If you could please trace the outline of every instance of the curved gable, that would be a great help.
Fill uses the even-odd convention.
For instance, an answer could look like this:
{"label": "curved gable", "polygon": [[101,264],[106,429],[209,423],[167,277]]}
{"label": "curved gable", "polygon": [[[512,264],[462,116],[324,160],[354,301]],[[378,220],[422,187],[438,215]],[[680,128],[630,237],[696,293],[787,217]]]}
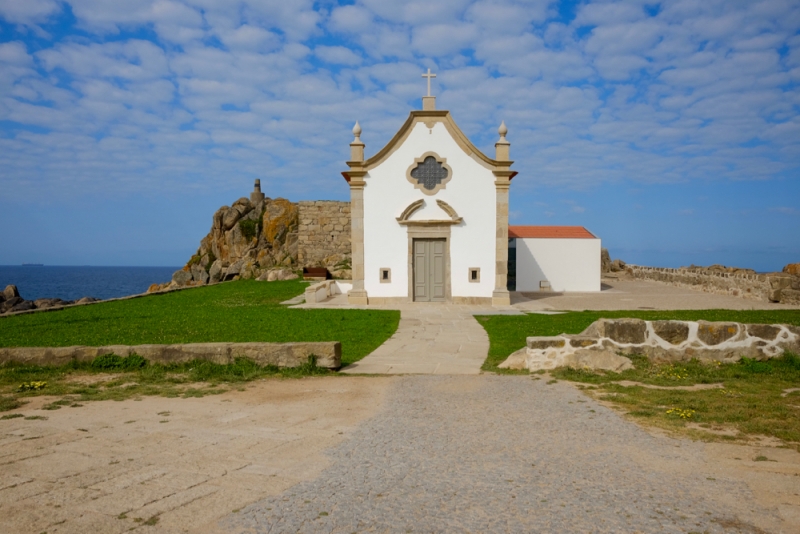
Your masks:
{"label": "curved gable", "polygon": [[499,167],[506,167],[513,162],[499,162],[486,156],[476,147],[472,143],[456,124],[447,110],[428,110],[426,111],[412,111],[404,124],[391,140],[377,153],[363,163],[363,168],[366,172],[380,165],[396,150],[403,144],[417,123],[424,123],[428,128],[432,128],[437,123],[442,123],[458,145],[465,153],[487,169],[493,170]]}

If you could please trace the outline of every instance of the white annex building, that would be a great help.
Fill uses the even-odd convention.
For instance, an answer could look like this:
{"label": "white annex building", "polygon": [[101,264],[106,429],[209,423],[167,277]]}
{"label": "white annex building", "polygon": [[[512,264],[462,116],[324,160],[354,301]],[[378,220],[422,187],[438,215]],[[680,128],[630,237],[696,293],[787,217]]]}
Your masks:
{"label": "white annex building", "polygon": [[[428,70],[428,96],[423,97],[423,110],[412,112],[395,136],[377,154],[365,160],[360,126],[356,122],[348,171],[342,173],[349,184],[351,195],[352,263],[353,285],[348,295],[351,304],[406,302],[443,302],[506,305],[510,304],[507,274],[510,244],[517,247],[517,290],[596,291],[600,290],[600,259],[599,240],[587,232],[591,239],[559,239],[548,247],[535,237],[530,243],[533,261],[529,262],[529,254],[519,252],[530,244],[524,235],[510,242],[508,220],[509,186],[516,173],[512,171],[505,125],[501,123],[494,160],[478,150],[458,127],[448,111],[435,109],[435,97],[430,95],[430,77],[436,77]],[[560,272],[559,263],[572,265],[576,262],[584,266]],[[551,286],[540,285],[551,277]]]}

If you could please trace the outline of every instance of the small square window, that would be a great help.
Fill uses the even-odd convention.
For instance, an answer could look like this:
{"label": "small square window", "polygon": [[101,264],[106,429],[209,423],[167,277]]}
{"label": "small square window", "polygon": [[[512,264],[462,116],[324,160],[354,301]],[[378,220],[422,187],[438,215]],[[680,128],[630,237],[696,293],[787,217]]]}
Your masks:
{"label": "small square window", "polygon": [[469,268],[469,282],[472,283],[479,283],[480,281],[480,268]]}
{"label": "small square window", "polygon": [[540,287],[540,291],[551,291],[551,285],[549,281],[540,281],[539,285]]}
{"label": "small square window", "polygon": [[380,283],[391,283],[391,269],[389,268],[380,268],[380,270],[379,279]]}

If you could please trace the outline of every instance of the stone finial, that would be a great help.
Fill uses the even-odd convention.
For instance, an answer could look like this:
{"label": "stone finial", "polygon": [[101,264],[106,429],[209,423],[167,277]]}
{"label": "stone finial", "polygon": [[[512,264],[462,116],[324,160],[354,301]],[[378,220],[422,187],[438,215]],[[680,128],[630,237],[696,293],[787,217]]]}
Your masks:
{"label": "stone finial", "polygon": [[352,130],[354,135],[354,139],[350,146],[351,150],[350,161],[359,162],[364,160],[364,150],[365,144],[360,140],[360,136],[363,130],[357,120]]}
{"label": "stone finial", "polygon": [[505,137],[508,131],[508,129],[503,120],[499,126],[498,131],[500,138],[495,145],[496,149],[496,155],[495,159],[498,161],[508,161],[510,158],[510,144]]}
{"label": "stone finial", "polygon": [[251,203],[255,204],[265,199],[265,194],[261,190],[260,179],[255,179],[254,188],[253,192],[250,195],[250,199]]}

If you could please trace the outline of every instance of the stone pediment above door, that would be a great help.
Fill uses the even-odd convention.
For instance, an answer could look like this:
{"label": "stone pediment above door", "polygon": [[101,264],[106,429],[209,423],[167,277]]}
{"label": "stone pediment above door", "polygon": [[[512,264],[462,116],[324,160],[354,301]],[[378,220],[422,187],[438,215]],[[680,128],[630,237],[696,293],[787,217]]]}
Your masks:
{"label": "stone pediment above door", "polygon": [[411,226],[440,226],[455,225],[461,223],[463,220],[451,206],[445,202],[437,199],[437,204],[449,217],[449,219],[433,219],[415,220],[409,219],[413,214],[425,206],[425,199],[420,199],[413,202],[408,206],[404,210],[396,219],[400,225]]}

